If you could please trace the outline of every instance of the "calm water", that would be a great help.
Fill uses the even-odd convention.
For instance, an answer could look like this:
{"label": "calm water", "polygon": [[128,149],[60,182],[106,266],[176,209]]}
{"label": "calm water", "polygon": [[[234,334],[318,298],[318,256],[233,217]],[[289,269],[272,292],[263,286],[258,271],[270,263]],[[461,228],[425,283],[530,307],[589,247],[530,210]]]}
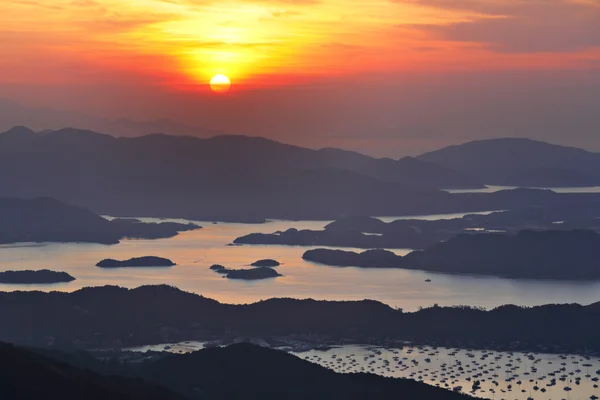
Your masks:
{"label": "calm water", "polygon": [[[557,193],[600,193],[600,186],[595,186],[593,187],[541,187],[535,188],[531,187],[531,189],[551,190]],[[520,188],[516,186],[503,186],[489,185],[485,188],[481,189],[451,189],[446,191],[452,193],[491,193],[503,190],[510,190]]]}
{"label": "calm water", "polygon": [[[292,354],[341,373],[356,372],[367,372],[384,376],[409,378],[451,390],[462,386],[461,391],[472,394],[477,397],[491,399],[515,399],[524,400],[531,398],[543,400],[558,399],[589,399],[592,395],[600,396],[599,382],[600,358],[568,355],[465,350],[460,349],[406,346],[401,349],[389,349],[370,346],[353,345],[339,347],[326,351],[311,351]],[[144,352],[148,350],[186,353],[202,349],[203,343],[197,342],[186,342],[181,344],[145,346],[129,349]],[[480,389],[472,393],[473,382],[480,380]]]}
{"label": "calm water", "polygon": [[[576,302],[584,304],[600,301],[600,282],[562,282],[504,279],[489,277],[437,275],[424,272],[395,269],[374,270],[370,269],[329,267],[305,262],[300,258],[307,247],[263,246],[226,246],[237,237],[252,232],[272,232],[293,227],[300,229],[321,229],[327,222],[302,222],[277,221],[261,225],[200,223],[205,229],[184,233],[174,238],[157,240],[124,240],[119,245],[77,244],[28,244],[0,246],[0,270],[50,269],[68,272],[78,279],[74,282],[56,285],[0,285],[0,290],[49,290],[72,291],[86,286],[115,285],[131,288],[149,284],[168,284],[228,303],[246,303],[274,297],[285,297],[345,300],[373,299],[408,310],[416,310],[419,306],[442,305],[473,305],[491,307],[509,303],[523,305]],[[255,282],[228,280],[208,269],[210,265],[217,263],[233,268],[241,268],[261,258],[275,258],[284,264],[276,269],[285,277]],[[171,268],[141,268],[103,269],[95,267],[96,263],[105,258],[125,259],[145,255],[152,255],[170,258],[179,265]],[[410,250],[394,250],[398,254],[406,254]]]}

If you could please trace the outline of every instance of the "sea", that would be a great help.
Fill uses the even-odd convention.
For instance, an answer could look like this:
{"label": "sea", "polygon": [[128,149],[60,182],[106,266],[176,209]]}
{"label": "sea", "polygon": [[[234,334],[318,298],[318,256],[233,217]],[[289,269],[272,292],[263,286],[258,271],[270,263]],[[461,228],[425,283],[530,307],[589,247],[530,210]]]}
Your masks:
{"label": "sea", "polygon": [[[74,282],[52,285],[0,285],[0,291],[29,290],[56,291],[74,291],[83,287],[111,285],[133,288],[143,285],[167,284],[226,303],[243,304],[276,297],[309,298],[320,300],[352,300],[373,299],[406,311],[412,311],[437,304],[441,306],[467,305],[491,308],[505,304],[531,306],[552,303],[572,303],[589,304],[600,300],[600,282],[508,279],[486,276],[470,276],[448,275],[398,269],[370,269],[333,267],[307,262],[302,259],[302,253],[314,247],[286,246],[231,246],[235,238],[254,232],[270,233],[291,228],[304,229],[322,229],[329,221],[272,221],[262,224],[217,223],[197,221],[174,220],[180,222],[196,222],[204,228],[182,233],[173,238],[153,240],[123,240],[117,245],[78,243],[25,243],[0,246],[0,271],[48,269],[67,272],[76,278]],[[231,268],[245,268],[253,262],[265,258],[271,258],[283,263],[276,269],[284,276],[273,279],[252,282],[226,279],[208,268],[215,263]],[[149,255],[169,258],[178,265],[170,268],[138,268],[104,269],[95,266],[97,262],[106,258],[123,259]],[[457,218],[460,214],[410,217],[428,219]],[[409,253],[412,249],[393,249],[400,256]],[[381,218],[387,221],[399,218],[386,216]],[[160,221],[155,219],[140,218],[145,221]]]}

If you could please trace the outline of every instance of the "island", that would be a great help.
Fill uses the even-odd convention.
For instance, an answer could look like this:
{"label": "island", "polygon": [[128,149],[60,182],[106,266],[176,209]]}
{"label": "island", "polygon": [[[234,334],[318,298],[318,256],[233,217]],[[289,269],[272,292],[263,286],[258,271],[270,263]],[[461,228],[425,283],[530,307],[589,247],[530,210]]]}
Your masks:
{"label": "island", "polygon": [[371,250],[361,253],[337,250],[321,249],[310,250],[304,253],[303,260],[334,266],[351,266],[367,268],[394,268],[415,269],[438,273],[488,275],[511,278],[578,280],[600,280],[600,269],[598,265],[600,258],[600,234],[589,230],[580,230],[564,231],[560,230],[538,231],[525,230],[515,234],[482,233],[476,234],[461,234],[444,242],[433,245],[422,251],[414,251],[403,257],[386,250]]}
{"label": "island", "polygon": [[346,267],[379,268],[400,268],[404,267],[403,258],[390,251],[384,250],[370,250],[360,253],[340,250],[322,249],[316,249],[305,252],[302,257],[304,260],[331,266]]}
{"label": "island", "polygon": [[66,204],[51,198],[22,199],[4,198],[0,200],[0,244],[7,244],[25,242],[91,243],[108,244],[116,244],[124,238],[134,238],[153,239],[173,237],[180,232],[202,228],[195,224],[184,224],[167,222],[155,223],[145,223],[135,219],[127,219],[119,218],[110,220],[86,209]]}
{"label": "island", "polygon": [[121,261],[112,259],[105,259],[101,261],[96,264],[97,267],[106,268],[138,267],[169,267],[177,265],[172,261],[168,259],[159,257],[151,256],[146,256],[144,257],[139,257]]}
{"label": "island", "polygon": [[156,239],[173,237],[182,232],[200,229],[203,227],[193,223],[187,223],[187,224],[171,222],[161,222],[157,223],[153,222],[143,222],[134,218],[116,218],[109,222],[118,231],[122,238],[149,239]]}
{"label": "island", "polygon": [[600,232],[600,202],[575,206],[569,205],[533,206],[505,211],[498,211],[487,214],[469,214],[459,218],[431,220],[421,219],[403,219],[387,222],[371,217],[345,217],[330,223],[321,230],[300,230],[292,228],[272,233],[253,233],[234,239],[234,245],[274,245],[348,247],[366,249],[380,248],[393,249],[401,248],[418,250],[424,249],[463,233],[484,232],[518,233],[523,230],[566,230],[585,229]]}
{"label": "island", "polygon": [[10,271],[0,272],[0,283],[7,284],[46,284],[67,283],[75,280],[74,277],[65,272],[59,272],[45,269],[43,270],[36,270]]}
{"label": "island", "polygon": [[217,273],[222,274],[228,279],[251,280],[257,280],[274,278],[283,276],[273,269],[269,267],[264,267],[249,269],[230,269],[222,265],[216,264],[210,267],[210,269]]}
{"label": "island", "polygon": [[[292,228],[282,232],[276,232],[271,234],[259,233],[253,233],[234,239],[233,245],[277,245],[300,246],[315,246],[348,247],[368,249],[373,248],[403,248],[420,249],[446,239],[459,232],[434,232],[422,231],[411,226],[402,229],[398,229],[391,233],[383,233],[364,231],[357,229],[331,229],[327,227],[323,230],[300,230]],[[372,219],[384,225],[380,220]]]}
{"label": "island", "polygon": [[212,270],[219,273],[226,273],[228,270],[225,266],[216,264],[214,265],[213,265],[209,268]]}
{"label": "island", "polygon": [[280,266],[280,263],[278,261],[271,259],[262,259],[264,260],[259,260],[251,264],[251,266],[258,267],[275,267]]}
{"label": "island", "polygon": [[231,270],[228,270],[226,276],[228,279],[247,280],[258,280],[274,278],[283,276],[271,268],[265,267],[261,267],[263,268]]}

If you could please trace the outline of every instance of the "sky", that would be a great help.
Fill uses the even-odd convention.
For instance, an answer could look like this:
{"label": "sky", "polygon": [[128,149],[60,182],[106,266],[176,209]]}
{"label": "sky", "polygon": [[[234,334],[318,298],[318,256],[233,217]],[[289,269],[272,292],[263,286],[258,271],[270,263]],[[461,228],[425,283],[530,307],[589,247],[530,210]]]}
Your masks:
{"label": "sky", "polygon": [[[494,137],[528,137],[600,151],[600,0],[82,0],[1,0],[0,5],[0,97],[28,107],[46,108],[110,119],[125,118],[142,121],[165,119],[187,126],[198,127],[198,135],[216,131],[254,135],[312,147],[336,146],[382,156],[398,157],[464,141]],[[226,95],[212,92],[208,82],[216,74],[225,74],[233,83]],[[38,130],[56,126],[33,126]]]}

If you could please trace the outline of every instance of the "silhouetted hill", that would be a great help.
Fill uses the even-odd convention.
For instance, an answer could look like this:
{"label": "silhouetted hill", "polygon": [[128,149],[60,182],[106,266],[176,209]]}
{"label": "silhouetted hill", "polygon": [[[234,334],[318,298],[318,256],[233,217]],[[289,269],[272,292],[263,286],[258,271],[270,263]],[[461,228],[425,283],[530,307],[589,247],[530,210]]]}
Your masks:
{"label": "silhouetted hill", "polygon": [[394,160],[387,158],[377,159],[355,152],[330,148],[319,150],[319,154],[324,156],[314,161],[314,166],[344,169],[376,178],[383,181],[399,182],[413,186],[425,186],[441,188],[475,188],[482,187],[481,184],[457,172],[433,163],[427,162],[411,157],[405,157],[399,160]]}
{"label": "silhouetted hill", "polygon": [[257,346],[241,342],[224,347],[214,347],[187,354],[152,353],[143,356],[139,353],[111,351],[107,352],[68,352],[46,349],[32,349],[38,353],[83,369],[90,369],[106,375],[110,374],[137,378],[173,390],[191,399],[215,400],[226,399],[305,399],[309,398],[333,400],[352,399],[466,399],[471,397],[410,380],[386,378],[372,374],[341,374],[282,351]]}
{"label": "silhouetted hill", "polygon": [[353,152],[350,157],[334,155],[329,151],[318,151],[283,144],[265,139],[240,136],[219,136],[209,139],[155,134],[137,138],[117,138],[88,131],[69,128],[39,133],[18,127],[0,135],[0,196],[29,198],[36,197],[53,197],[69,203],[83,206],[101,214],[125,216],[165,216],[262,222],[266,217],[307,218],[339,216],[359,213],[418,212],[423,198],[440,205],[445,205],[446,194],[435,191],[435,187],[465,187],[465,180],[445,168],[414,160],[409,162],[370,158]]}
{"label": "silhouetted hill", "polygon": [[0,340],[39,347],[99,349],[160,343],[173,343],[191,340],[206,341],[218,339],[226,342],[246,338],[262,338],[269,342],[282,343],[276,338],[289,337],[321,344],[352,343],[384,343],[390,339],[398,341],[409,340],[416,342],[450,346],[566,352],[592,352],[600,354],[600,302],[588,306],[570,305],[551,305],[529,308],[506,306],[487,311],[465,307],[434,307],[411,313],[405,313],[375,301],[350,301],[340,302],[290,299],[273,299],[246,305],[229,305],[166,286],[149,286],[131,289],[107,287],[85,288],[72,293],[54,292],[0,292]]}
{"label": "silhouetted hill", "polygon": [[228,400],[248,398],[253,399],[293,400],[380,399],[408,400],[419,399],[457,399],[466,399],[471,397],[410,380],[386,378],[370,374],[340,374],[287,353],[242,343],[222,348],[213,348],[183,355],[171,355],[143,365],[139,373],[142,378],[150,382],[155,382],[185,395],[192,399],[219,399]]}
{"label": "silhouetted hill", "polygon": [[[469,230],[474,231],[484,230],[491,231],[516,232],[523,230],[564,230],[585,229],[594,230],[600,233],[600,203],[591,203],[584,204],[568,204],[553,206],[528,207],[511,210],[494,212],[486,215],[468,214],[461,218],[432,220],[416,219],[400,219],[386,223],[377,218],[365,217],[350,217],[337,220],[325,226],[325,231],[341,235],[351,232],[362,232],[381,235],[384,239],[388,237],[395,238],[399,237],[405,232],[412,230],[415,236],[448,235],[446,239]],[[370,246],[374,247],[387,247],[385,246]]]}
{"label": "silhouetted hill", "polygon": [[[453,236],[461,232],[441,231],[422,231],[415,227],[408,225],[399,227],[392,232],[384,234],[375,234],[363,233],[371,231],[350,228],[346,229],[329,228],[322,230],[299,230],[292,228],[285,231],[268,234],[262,233],[252,233],[235,239],[234,244],[264,245],[315,246],[350,247],[367,249],[378,248],[398,248],[421,249]],[[380,220],[374,219],[384,225]]]}
{"label": "silhouetted hill", "polygon": [[208,339],[238,332],[250,335],[266,333],[283,335],[298,332],[324,333],[337,335],[369,333],[368,327],[393,315],[394,310],[383,304],[375,302],[318,302],[309,300],[277,299],[241,306],[222,304],[210,299],[166,286],[146,286],[131,290],[116,287],[106,286],[95,288],[86,288],[70,293],[14,292],[0,293],[0,316],[3,322],[3,328],[0,332],[0,340],[38,346],[54,345],[65,348],[72,347],[94,348],[174,342],[197,338]]}
{"label": "silhouetted hill", "polygon": [[411,268],[440,272],[486,274],[518,278],[584,280],[600,279],[600,234],[592,231],[580,230],[571,231],[522,231],[515,235],[495,234],[463,234],[441,243],[436,244],[422,251],[416,251],[404,257],[405,264]]}
{"label": "silhouetted hill", "polygon": [[400,219],[386,223],[375,217],[348,217],[339,219],[327,225],[321,230],[298,230],[293,228],[272,233],[252,233],[235,239],[234,244],[347,247],[368,249],[381,248],[423,249],[439,242],[447,240],[462,233],[470,233],[482,231],[516,233],[522,230],[564,230],[585,229],[600,232],[600,203],[591,202],[583,204],[560,204],[556,206],[535,206],[491,213],[486,215],[469,214],[459,218],[432,220],[420,219]]}
{"label": "silhouetted hill", "polygon": [[184,397],[166,389],[134,379],[114,376],[108,377],[87,370],[79,369],[34,352],[0,342],[0,394],[3,399],[50,399],[73,400],[137,400],[148,399],[165,400],[176,399],[183,400]]}
{"label": "silhouetted hill", "polygon": [[515,235],[491,233],[475,234],[462,234],[440,243],[435,244],[421,251],[414,251],[403,257],[388,251],[372,250],[361,253],[324,249],[310,250],[304,253],[303,258],[309,261],[336,266],[353,266],[367,268],[396,268],[413,269],[452,274],[474,274],[518,278],[578,280],[600,279],[600,268],[597,263],[600,258],[600,234],[592,231],[580,230],[571,231],[522,231]]}
{"label": "silhouetted hill", "polygon": [[517,138],[506,138],[475,141],[448,147],[419,156],[420,160],[432,162],[462,173],[486,184],[544,187],[565,186],[587,186],[600,184],[600,154],[590,152],[577,148],[560,146],[534,140]]}
{"label": "silhouetted hill", "polygon": [[511,191],[489,194],[450,194],[437,190],[434,186],[453,186],[433,184],[445,180],[439,177],[451,174],[444,168],[413,160],[379,160],[350,153],[350,159],[367,160],[368,167],[357,161],[356,165],[342,157],[329,155],[333,151],[318,151],[283,144],[265,139],[240,136],[222,136],[206,139],[155,134],[137,138],[118,138],[69,128],[56,131],[33,134],[21,127],[6,134],[0,134],[0,195],[23,198],[50,197],[87,208],[99,214],[121,216],[180,217],[196,220],[214,220],[252,222],[262,222],[266,219],[317,219],[326,220],[359,215],[405,215],[506,209],[531,205],[599,201],[600,195],[584,195],[547,193],[540,191]]}
{"label": "silhouetted hill", "polygon": [[110,221],[85,209],[65,204],[50,198],[39,198],[31,200],[4,198],[0,200],[0,243],[33,242],[88,242],[108,244],[118,243],[120,239],[127,237],[134,238],[162,238],[174,236],[180,231],[184,231],[201,228],[197,225],[169,223],[145,223],[135,220],[118,220]]}
{"label": "silhouetted hill", "polygon": [[29,107],[0,97],[0,131],[4,131],[16,125],[26,125],[38,131],[48,131],[60,129],[66,126],[73,126],[79,128],[105,132],[112,135],[129,137],[161,132],[176,135],[191,135],[203,137],[213,136],[222,132],[197,126],[189,126],[167,119],[158,119],[142,121],[121,118],[117,119],[110,119],[98,117],[79,112],[44,108]]}

